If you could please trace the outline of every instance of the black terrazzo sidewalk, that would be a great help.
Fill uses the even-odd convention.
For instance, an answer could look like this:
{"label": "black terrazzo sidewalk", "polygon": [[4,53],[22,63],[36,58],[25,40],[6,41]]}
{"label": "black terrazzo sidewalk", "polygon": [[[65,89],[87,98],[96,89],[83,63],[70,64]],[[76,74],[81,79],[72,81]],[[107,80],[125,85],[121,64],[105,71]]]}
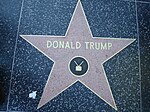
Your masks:
{"label": "black terrazzo sidewalk", "polygon": [[[44,88],[50,72],[54,63],[32,46],[20,37],[21,34],[28,35],[65,35],[68,26],[78,0],[1,0],[0,3],[0,72],[0,86],[2,86],[5,92],[6,98],[4,103],[0,107],[0,111],[5,112],[5,111],[10,112],[117,112],[83,85],[79,81],[70,87],[44,106],[37,110],[37,106],[41,97]],[[133,38],[137,40],[104,64],[109,83],[117,105],[118,112],[150,112],[150,0],[128,0],[81,0],[84,10],[92,32],[93,36],[98,37],[123,38]],[[28,95],[33,91],[37,91],[37,95],[36,99],[31,99]]]}

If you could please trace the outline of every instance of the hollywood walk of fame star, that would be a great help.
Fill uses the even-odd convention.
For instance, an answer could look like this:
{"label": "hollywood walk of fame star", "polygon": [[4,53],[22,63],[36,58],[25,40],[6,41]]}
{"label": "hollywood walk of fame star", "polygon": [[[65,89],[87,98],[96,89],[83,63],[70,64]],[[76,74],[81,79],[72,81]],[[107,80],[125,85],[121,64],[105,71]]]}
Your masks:
{"label": "hollywood walk of fame star", "polygon": [[[136,40],[134,39],[109,38],[93,37],[88,23],[81,3],[80,0],[79,0],[77,4],[71,20],[66,33],[65,36],[33,35],[19,35],[23,38],[54,62],[54,64],[44,89],[42,96],[38,105],[38,109],[45,105],[47,103],[62,92],[72,85],[76,82],[79,81],[103,100],[117,111],[117,107],[107,78],[103,67],[103,63],[105,62],[122,50]],[[75,57],[82,57],[86,59],[89,64],[88,66],[88,70],[85,75],[81,75],[79,78],[77,75],[72,75],[72,74],[68,67],[70,63],[70,61]],[[60,48],[56,45],[52,47],[47,46],[48,41],[49,42],[55,42],[55,44],[58,42],[62,42],[62,41],[66,43],[69,42],[75,43],[77,42],[81,44],[80,48],[76,49],[71,49],[71,48],[67,46],[66,48]],[[102,49],[98,50],[94,49],[94,43],[110,43],[112,44],[110,48],[111,49]],[[80,65],[77,69],[78,71],[82,70]],[[85,42],[90,43],[85,45]]]}

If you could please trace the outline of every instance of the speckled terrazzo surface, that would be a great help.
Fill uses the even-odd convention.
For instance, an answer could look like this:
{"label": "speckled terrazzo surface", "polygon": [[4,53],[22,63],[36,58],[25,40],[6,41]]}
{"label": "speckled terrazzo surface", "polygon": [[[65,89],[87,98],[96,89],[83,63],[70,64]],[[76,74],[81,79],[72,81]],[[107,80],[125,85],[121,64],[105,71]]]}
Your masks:
{"label": "speckled terrazzo surface", "polygon": [[150,110],[150,86],[149,88],[150,82],[150,57],[149,59],[150,55],[150,4],[148,4],[138,3],[138,8],[139,6],[138,10],[139,16],[138,15],[139,19],[139,29],[140,33],[139,31],[140,41],[140,49],[141,53],[140,51],[141,57],[141,66],[142,82],[142,93],[143,111],[145,112],[149,112]]}
{"label": "speckled terrazzo surface", "polygon": [[[40,109],[36,110],[38,104],[50,72],[52,68],[53,62],[24,40],[18,35],[22,34],[26,35],[30,34],[41,35],[64,35],[67,29],[74,10],[77,2],[77,0],[36,0],[6,0],[4,1],[0,1],[0,39],[1,37],[0,46],[0,85],[4,88],[6,96],[6,100],[4,104],[0,106],[0,111],[17,112],[17,111],[28,112],[116,112],[116,111],[79,82],[70,87]],[[104,67],[117,105],[118,112],[150,112],[150,74],[149,69],[150,53],[149,55],[150,47],[150,0],[141,0],[137,2],[133,0],[94,0],[82,0],[82,4],[90,26],[93,36],[116,38],[135,38],[136,41],[111,59],[104,63]],[[36,99],[29,98],[28,95],[33,91],[37,91],[37,95]]]}

